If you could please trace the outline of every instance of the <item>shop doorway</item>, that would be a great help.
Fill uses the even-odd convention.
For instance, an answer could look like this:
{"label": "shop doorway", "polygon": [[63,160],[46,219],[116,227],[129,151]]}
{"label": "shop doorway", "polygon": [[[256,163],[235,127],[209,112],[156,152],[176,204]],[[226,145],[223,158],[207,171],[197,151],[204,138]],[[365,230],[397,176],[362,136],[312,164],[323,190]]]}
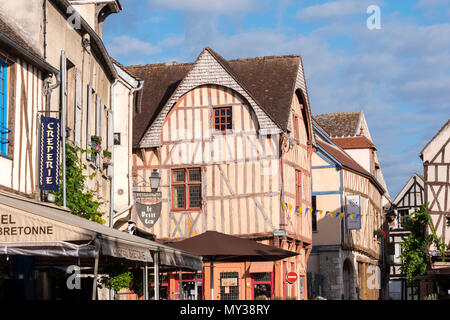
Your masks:
{"label": "shop doorway", "polygon": [[265,299],[268,300],[273,298],[273,272],[265,272],[261,273],[251,273],[252,284],[251,282],[252,288],[252,300],[258,299],[259,300]]}
{"label": "shop doorway", "polygon": [[344,262],[343,269],[343,286],[344,284],[343,300],[351,300],[352,298],[351,291],[352,293],[353,273],[353,269],[351,263],[347,258]]}
{"label": "shop doorway", "polygon": [[[181,291],[183,295],[183,299],[186,300],[195,300],[195,281],[197,281],[197,299],[199,300],[203,300],[203,278],[202,274],[197,274],[197,279],[195,279],[195,273],[188,273],[184,274],[183,272],[182,278],[182,282]],[[178,279],[176,282],[176,291],[180,292],[180,283]]]}

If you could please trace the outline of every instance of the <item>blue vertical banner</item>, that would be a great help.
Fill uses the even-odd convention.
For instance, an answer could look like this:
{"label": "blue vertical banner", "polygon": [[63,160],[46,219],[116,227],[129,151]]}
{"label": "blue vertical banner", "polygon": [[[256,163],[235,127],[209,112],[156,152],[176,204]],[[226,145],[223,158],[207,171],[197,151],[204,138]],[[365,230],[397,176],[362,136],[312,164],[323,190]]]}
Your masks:
{"label": "blue vertical banner", "polygon": [[52,190],[58,192],[59,188],[60,152],[61,121],[59,119],[41,116],[40,137],[39,147],[40,149],[39,182],[39,188],[42,190]]}

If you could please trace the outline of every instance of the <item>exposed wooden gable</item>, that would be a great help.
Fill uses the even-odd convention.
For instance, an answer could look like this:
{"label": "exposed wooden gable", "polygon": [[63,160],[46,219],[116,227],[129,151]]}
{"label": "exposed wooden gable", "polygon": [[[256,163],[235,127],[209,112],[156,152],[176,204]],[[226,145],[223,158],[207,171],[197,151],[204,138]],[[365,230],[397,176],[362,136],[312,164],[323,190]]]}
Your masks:
{"label": "exposed wooden gable", "polygon": [[423,176],[418,174],[414,174],[408,181],[405,185],[401,190],[393,202],[399,209],[404,208],[416,208],[425,203],[424,194],[424,183]]}
{"label": "exposed wooden gable", "polygon": [[161,131],[164,120],[171,109],[179,98],[193,89],[202,85],[212,84],[230,88],[242,95],[248,102],[255,112],[258,119],[261,134],[276,133],[281,132],[278,127],[262,109],[249,94],[223,66],[215,58],[209,50],[205,49],[200,55],[192,68],[181,82],[157,117],[143,137],[139,144],[140,148],[147,148],[161,146]]}

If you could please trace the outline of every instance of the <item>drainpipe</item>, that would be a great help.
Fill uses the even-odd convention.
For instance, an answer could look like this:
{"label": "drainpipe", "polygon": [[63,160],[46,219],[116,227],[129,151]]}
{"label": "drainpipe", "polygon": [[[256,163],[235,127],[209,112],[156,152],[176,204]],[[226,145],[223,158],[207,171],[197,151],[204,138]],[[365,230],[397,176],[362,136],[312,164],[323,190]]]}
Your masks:
{"label": "drainpipe", "polygon": [[65,147],[66,141],[66,98],[67,94],[66,89],[66,57],[65,52],[63,49],[61,52],[61,73],[60,71],[61,77],[60,76],[61,84],[61,124],[62,146],[62,165],[63,195],[63,207],[67,208],[66,203],[66,145]]}
{"label": "drainpipe", "polygon": [[[132,196],[132,167],[133,143],[132,130],[131,130],[133,123],[133,108],[134,104],[132,99],[131,101],[129,111],[128,138],[128,192],[129,204],[132,205],[134,201],[133,197]],[[131,99],[134,93],[142,90],[144,85],[144,81],[139,81],[139,85],[136,87],[131,89],[130,93]]]}

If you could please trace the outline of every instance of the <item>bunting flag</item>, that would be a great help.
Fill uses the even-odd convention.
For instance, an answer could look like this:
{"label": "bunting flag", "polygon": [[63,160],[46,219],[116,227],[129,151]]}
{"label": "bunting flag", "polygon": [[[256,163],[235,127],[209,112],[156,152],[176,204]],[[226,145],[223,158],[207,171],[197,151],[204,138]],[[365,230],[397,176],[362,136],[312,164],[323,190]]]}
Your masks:
{"label": "bunting flag", "polygon": [[330,211],[330,217],[333,217],[333,213],[334,212]]}
{"label": "bunting flag", "polygon": [[353,220],[354,214],[353,213],[351,214],[350,215],[351,220]]}
{"label": "bunting flag", "polygon": [[286,203],[283,202],[282,206],[283,210],[284,212],[286,208]]}
{"label": "bunting flag", "polygon": [[323,210],[320,210],[319,212],[319,216],[322,217],[322,214]]}
{"label": "bunting flag", "polygon": [[299,214],[301,215],[303,210],[302,206],[300,206],[299,209]]}
{"label": "bunting flag", "polygon": [[290,212],[292,209],[292,204],[290,204],[288,206]]}

